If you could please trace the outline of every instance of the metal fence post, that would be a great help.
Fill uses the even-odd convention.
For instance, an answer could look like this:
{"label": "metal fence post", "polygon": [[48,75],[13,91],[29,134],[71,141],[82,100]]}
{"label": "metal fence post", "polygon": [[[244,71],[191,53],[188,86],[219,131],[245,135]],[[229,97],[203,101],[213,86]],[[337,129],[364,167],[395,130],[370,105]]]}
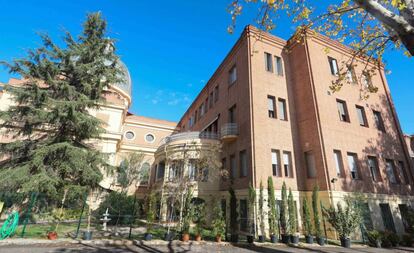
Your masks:
{"label": "metal fence post", "polygon": [[37,197],[37,193],[33,192],[31,194],[30,202],[28,206],[23,223],[23,227],[21,235],[21,238],[25,237],[24,236],[27,224],[32,209]]}
{"label": "metal fence post", "polygon": [[80,228],[80,226],[82,218],[86,204],[88,192],[85,192],[84,199],[81,212],[78,223],[76,233],[74,238],[76,239],[78,236]]}

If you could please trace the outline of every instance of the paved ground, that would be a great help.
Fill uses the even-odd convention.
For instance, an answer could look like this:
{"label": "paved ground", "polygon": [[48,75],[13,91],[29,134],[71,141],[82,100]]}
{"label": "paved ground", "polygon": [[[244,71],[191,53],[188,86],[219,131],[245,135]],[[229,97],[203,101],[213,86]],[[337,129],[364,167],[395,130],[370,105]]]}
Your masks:
{"label": "paved ground", "polygon": [[228,253],[232,252],[249,253],[257,252],[264,253],[288,253],[292,252],[305,253],[346,253],[350,252],[363,253],[381,253],[402,252],[406,252],[410,253],[414,252],[414,248],[384,249],[358,247],[351,249],[346,249],[339,247],[320,247],[316,246],[307,248],[296,248],[284,246],[279,246],[275,247],[269,246],[227,245],[223,246],[209,245],[192,245],[191,243],[187,245],[137,245],[113,247],[94,246],[78,244],[71,244],[49,245],[45,244],[41,245],[23,246],[12,245],[6,246],[0,246],[0,252],[3,253],[108,253],[112,252],[117,253],[142,253],[159,253],[163,252],[172,253],[203,252],[214,253],[212,252]]}

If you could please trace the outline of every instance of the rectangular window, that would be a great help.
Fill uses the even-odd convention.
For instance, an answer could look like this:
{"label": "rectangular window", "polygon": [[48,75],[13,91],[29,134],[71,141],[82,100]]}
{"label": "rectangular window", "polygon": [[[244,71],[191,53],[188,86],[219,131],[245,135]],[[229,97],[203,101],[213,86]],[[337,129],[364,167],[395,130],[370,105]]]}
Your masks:
{"label": "rectangular window", "polygon": [[364,107],[356,105],[356,109],[358,117],[359,123],[361,126],[368,127],[367,119],[366,116],[365,112]]}
{"label": "rectangular window", "polygon": [[397,179],[395,173],[395,166],[393,160],[387,159],[386,160],[386,171],[388,178],[390,182],[390,183],[395,184],[397,183]]}
{"label": "rectangular window", "polygon": [[350,65],[348,65],[347,68],[346,77],[349,83],[356,83],[357,81],[356,75],[355,72],[354,67]]}
{"label": "rectangular window", "polygon": [[214,102],[217,102],[219,99],[219,88],[217,85],[214,89]]}
{"label": "rectangular window", "polygon": [[195,125],[198,119],[198,112],[199,111],[195,110],[194,117],[194,123]]}
{"label": "rectangular window", "polygon": [[204,107],[204,113],[207,113],[208,112],[209,104],[209,97],[207,96],[205,100]]}
{"label": "rectangular window", "polygon": [[229,110],[229,123],[235,123],[236,121],[236,105],[233,105]]}
{"label": "rectangular window", "polygon": [[[222,164],[222,166],[221,167],[223,171],[227,171],[228,172],[227,162],[226,158],[222,158],[221,162]],[[223,181],[226,181],[226,176],[222,176],[224,177],[221,177]],[[229,175],[228,173],[227,175]]]}
{"label": "rectangular window", "polygon": [[385,132],[385,129],[381,113],[378,111],[373,110],[373,113],[377,129],[380,131]]}
{"label": "rectangular window", "polygon": [[229,76],[228,80],[230,86],[231,85],[237,80],[237,69],[235,64],[230,70],[229,72]]}
{"label": "rectangular window", "polygon": [[405,169],[404,162],[400,161],[398,161],[398,166],[400,174],[401,179],[401,183],[409,184],[409,178],[406,170]]}
{"label": "rectangular window", "polygon": [[279,107],[278,111],[278,115],[279,119],[283,120],[287,120],[287,116],[286,103],[285,99],[283,99],[279,98],[278,101],[278,107]]}
{"label": "rectangular window", "polygon": [[272,167],[272,172],[273,176],[281,177],[282,175],[280,168],[280,152],[277,150],[273,150],[271,151]]}
{"label": "rectangular window", "polygon": [[239,154],[240,164],[240,177],[246,177],[248,172],[247,163],[247,157],[246,152],[244,149],[242,152],[241,150]]}
{"label": "rectangular window", "polygon": [[336,172],[338,177],[342,177],[343,167],[343,163],[341,151],[337,150],[334,150],[334,157]]}
{"label": "rectangular window", "polygon": [[396,231],[394,222],[390,207],[388,203],[383,203],[379,204],[381,212],[382,219],[383,221],[385,230],[387,230],[395,233]]}
{"label": "rectangular window", "polygon": [[195,161],[189,161],[188,165],[188,169],[189,177],[190,181],[192,181],[196,180],[197,173],[195,172],[197,172],[196,168],[196,164]]}
{"label": "rectangular window", "polygon": [[163,162],[159,163],[157,170],[157,180],[159,180],[163,178],[164,178],[165,168],[165,164],[166,163]]}
{"label": "rectangular window", "polygon": [[337,107],[340,120],[341,121],[345,122],[349,122],[349,117],[347,109],[346,102],[341,100],[337,99]]}
{"label": "rectangular window", "polygon": [[209,100],[209,104],[210,110],[213,106],[214,100],[214,95],[213,94],[215,93],[211,92],[210,91]]}
{"label": "rectangular window", "polygon": [[404,228],[405,232],[409,232],[411,227],[409,221],[410,217],[409,210],[410,208],[406,205],[408,204],[400,204],[398,205],[402,220],[402,221]]}
{"label": "rectangular window", "polygon": [[362,75],[362,82],[364,87],[367,88],[371,87],[372,85],[371,77],[369,73],[368,72],[364,72]]}
{"label": "rectangular window", "polygon": [[347,156],[348,160],[348,164],[350,171],[352,180],[353,179],[359,179],[358,168],[358,164],[357,155],[353,153],[348,153]]}
{"label": "rectangular window", "polygon": [[374,229],[372,220],[371,216],[371,212],[369,206],[369,205],[366,201],[365,203],[361,203],[360,205],[362,216],[364,227],[366,231],[370,231]]}
{"label": "rectangular window", "polygon": [[265,67],[266,71],[271,72],[273,72],[273,64],[272,55],[270,54],[265,52],[264,54],[265,58]]}
{"label": "rectangular window", "polygon": [[310,151],[306,152],[305,153],[305,157],[307,168],[307,172],[308,178],[315,178],[316,176],[316,170],[315,159],[313,153]]}
{"label": "rectangular window", "polygon": [[280,76],[283,76],[283,63],[281,57],[277,56],[275,56],[276,68],[276,74]]}
{"label": "rectangular window", "polygon": [[293,177],[292,165],[290,164],[292,163],[291,154],[290,152],[283,152],[283,157],[284,169],[285,177]]}
{"label": "rectangular window", "polygon": [[230,162],[231,178],[235,179],[236,177],[237,179],[237,167],[235,155],[231,155],[230,158]]}
{"label": "rectangular window", "polygon": [[276,117],[275,110],[275,97],[271,96],[268,96],[268,115],[270,118],[274,118]]}
{"label": "rectangular window", "polygon": [[368,156],[368,165],[372,179],[377,182],[380,181],[381,181],[378,164],[378,161],[376,157],[372,156]]}
{"label": "rectangular window", "polygon": [[330,66],[331,74],[337,76],[338,74],[338,69],[337,60],[331,57],[328,57],[329,64]]}
{"label": "rectangular window", "polygon": [[204,115],[205,111],[204,103],[202,103],[199,108],[200,118]]}

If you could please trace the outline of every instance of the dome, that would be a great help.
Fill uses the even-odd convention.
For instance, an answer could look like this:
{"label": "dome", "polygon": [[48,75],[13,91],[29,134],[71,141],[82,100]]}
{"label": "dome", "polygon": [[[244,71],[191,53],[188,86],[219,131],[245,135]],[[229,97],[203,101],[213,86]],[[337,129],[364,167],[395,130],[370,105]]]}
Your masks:
{"label": "dome", "polygon": [[131,92],[132,82],[130,74],[126,65],[121,61],[118,62],[119,67],[123,73],[123,76],[120,76],[121,79],[123,79],[123,81],[115,84],[114,86],[118,87],[119,88],[126,93],[131,97]]}

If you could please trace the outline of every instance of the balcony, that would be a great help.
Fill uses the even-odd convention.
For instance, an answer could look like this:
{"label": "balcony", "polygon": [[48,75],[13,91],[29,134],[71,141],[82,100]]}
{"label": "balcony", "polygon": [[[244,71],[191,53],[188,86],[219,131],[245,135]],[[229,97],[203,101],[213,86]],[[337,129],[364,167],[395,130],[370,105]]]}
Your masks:
{"label": "balcony", "polygon": [[224,142],[231,142],[236,140],[238,136],[238,127],[237,123],[225,123],[221,128],[221,140]]}

